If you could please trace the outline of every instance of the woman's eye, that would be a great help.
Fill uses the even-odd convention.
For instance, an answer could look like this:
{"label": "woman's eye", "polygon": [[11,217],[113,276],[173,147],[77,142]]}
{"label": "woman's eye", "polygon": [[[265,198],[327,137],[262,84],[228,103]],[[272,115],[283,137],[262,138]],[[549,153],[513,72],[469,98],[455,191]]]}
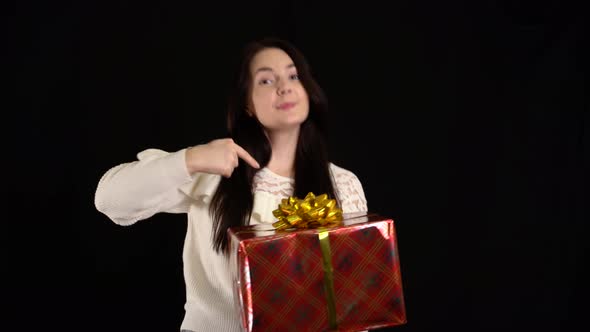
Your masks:
{"label": "woman's eye", "polygon": [[296,74],[294,74],[289,77],[293,80],[299,80],[299,76]]}
{"label": "woman's eye", "polygon": [[271,79],[261,79],[259,82],[260,85],[267,85],[272,84],[273,80]]}

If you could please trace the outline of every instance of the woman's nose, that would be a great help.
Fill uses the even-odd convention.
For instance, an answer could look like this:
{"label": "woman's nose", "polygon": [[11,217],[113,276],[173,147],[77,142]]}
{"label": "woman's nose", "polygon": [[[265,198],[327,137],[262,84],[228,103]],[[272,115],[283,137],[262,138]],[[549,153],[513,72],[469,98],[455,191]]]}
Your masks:
{"label": "woman's nose", "polygon": [[291,93],[291,88],[289,84],[284,82],[283,82],[279,84],[277,91],[278,95],[284,95],[288,93]]}

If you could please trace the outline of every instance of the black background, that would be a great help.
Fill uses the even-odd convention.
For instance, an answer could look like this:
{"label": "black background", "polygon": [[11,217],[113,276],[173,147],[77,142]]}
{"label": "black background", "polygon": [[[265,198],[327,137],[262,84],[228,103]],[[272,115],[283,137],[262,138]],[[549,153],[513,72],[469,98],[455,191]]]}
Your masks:
{"label": "black background", "polygon": [[93,196],[100,176],[113,165],[135,159],[136,153],[150,146],[172,151],[220,137],[224,132],[224,108],[231,75],[241,46],[252,38],[270,35],[288,38],[304,52],[330,101],[333,123],[330,139],[333,162],[354,172],[363,184],[370,210],[396,219],[408,319],[408,323],[391,331],[574,331],[588,308],[588,276],[583,269],[588,250],[584,198],[588,115],[584,108],[583,82],[586,60],[582,10],[566,3],[495,1],[398,1],[387,4],[298,1],[215,2],[210,4],[145,1],[20,2],[4,21],[13,57],[2,56],[15,75],[16,113],[7,108],[8,131],[6,161],[18,171],[7,178],[14,202],[6,210],[19,212],[7,224],[24,228],[16,250],[8,251],[5,288],[9,306],[7,314],[23,329],[44,328],[62,331],[177,331],[183,316],[184,293],[181,253],[186,224],[185,215],[159,215],[130,227],[117,226],[94,209]]}

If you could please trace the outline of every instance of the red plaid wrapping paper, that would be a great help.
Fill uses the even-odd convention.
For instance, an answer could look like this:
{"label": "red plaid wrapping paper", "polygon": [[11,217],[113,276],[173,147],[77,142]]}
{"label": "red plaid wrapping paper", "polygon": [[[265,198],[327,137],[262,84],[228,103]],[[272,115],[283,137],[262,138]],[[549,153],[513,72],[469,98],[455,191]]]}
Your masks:
{"label": "red plaid wrapping paper", "polygon": [[[229,228],[231,252],[230,261],[237,307],[245,331],[330,331],[328,301],[322,253],[317,229],[310,229],[290,231],[275,231],[264,225]],[[333,277],[336,331],[357,331],[406,324],[406,318],[400,267],[393,219],[374,214],[365,216],[350,218],[345,215],[344,225],[328,229]]]}

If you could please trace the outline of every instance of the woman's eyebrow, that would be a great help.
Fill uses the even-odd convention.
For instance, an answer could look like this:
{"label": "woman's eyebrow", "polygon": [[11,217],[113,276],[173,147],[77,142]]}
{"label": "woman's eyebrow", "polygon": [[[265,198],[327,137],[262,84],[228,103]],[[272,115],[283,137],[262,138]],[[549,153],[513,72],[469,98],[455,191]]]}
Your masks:
{"label": "woman's eyebrow", "polygon": [[[273,72],[273,69],[269,67],[261,67],[257,69],[254,74],[256,74],[260,72],[265,71]],[[293,68],[296,66],[292,63],[286,66],[287,69]]]}
{"label": "woman's eyebrow", "polygon": [[268,67],[260,67],[262,68],[258,68],[255,72],[255,74],[256,74],[263,71],[268,71],[273,72],[272,68]]}

